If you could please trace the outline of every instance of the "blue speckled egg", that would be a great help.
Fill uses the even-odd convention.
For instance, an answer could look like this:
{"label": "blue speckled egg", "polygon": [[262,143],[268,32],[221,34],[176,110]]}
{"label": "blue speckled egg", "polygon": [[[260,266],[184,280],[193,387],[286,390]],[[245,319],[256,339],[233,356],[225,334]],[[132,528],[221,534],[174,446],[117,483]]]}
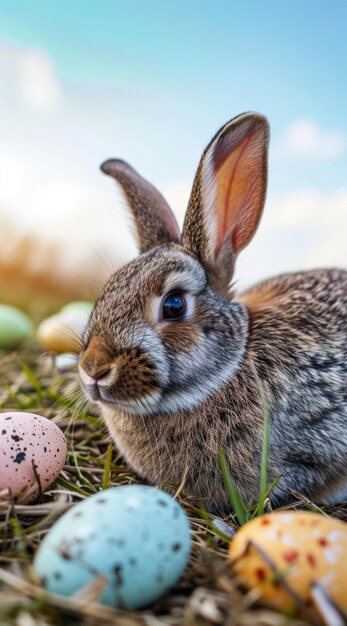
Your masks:
{"label": "blue speckled egg", "polygon": [[101,575],[109,580],[98,601],[116,607],[134,609],[144,607],[156,600],[177,582],[187,564],[191,546],[191,534],[187,517],[182,507],[169,495],[152,487],[133,485],[109,489],[94,495],[76,505],[60,518],[45,538],[35,556],[34,569],[37,577],[47,590],[59,594],[70,596]]}

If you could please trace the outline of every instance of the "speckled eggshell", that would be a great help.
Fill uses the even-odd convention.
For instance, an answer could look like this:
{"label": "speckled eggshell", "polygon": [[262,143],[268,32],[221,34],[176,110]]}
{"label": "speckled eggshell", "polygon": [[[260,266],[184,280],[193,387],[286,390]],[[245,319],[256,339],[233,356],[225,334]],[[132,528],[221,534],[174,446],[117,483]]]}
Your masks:
{"label": "speckled eggshell", "polygon": [[64,465],[67,454],[67,445],[64,435],[57,425],[45,418],[31,413],[17,412],[0,413],[0,499],[7,499],[11,497],[19,503],[27,503],[36,499],[40,493],[40,487],[35,472],[39,478],[42,491],[48,488],[57,477]]}
{"label": "speckled eggshell", "polygon": [[88,321],[89,314],[85,312],[77,310],[69,310],[50,317],[41,322],[37,330],[37,337],[42,346],[49,350],[58,353],[79,353],[81,348],[81,338]]}
{"label": "speckled eggshell", "polygon": [[346,575],[347,553],[347,523],[319,514],[300,511],[272,512],[247,523],[237,532],[230,545],[229,556],[236,574],[248,589],[256,588],[261,591],[263,601],[267,606],[287,612],[297,609],[297,604],[280,581],[269,564],[269,560],[284,577],[285,582],[291,587],[306,605],[314,610],[311,592],[312,584],[318,582],[333,601],[345,611],[347,610]]}
{"label": "speckled eggshell", "polygon": [[136,609],[149,605],[165,593],[180,577],[187,563],[191,545],[190,527],[184,510],[170,495],[151,487],[132,485],[109,489],[94,495],[73,507],[55,524],[42,543],[35,557],[34,568],[37,578],[50,592],[70,596],[100,576],[105,576],[108,582],[98,601],[111,606]]}

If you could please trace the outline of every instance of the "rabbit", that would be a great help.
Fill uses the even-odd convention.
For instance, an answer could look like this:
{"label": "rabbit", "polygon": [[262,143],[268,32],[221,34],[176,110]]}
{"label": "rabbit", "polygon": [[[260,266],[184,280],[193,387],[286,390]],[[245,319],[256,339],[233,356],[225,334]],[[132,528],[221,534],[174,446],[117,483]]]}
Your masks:
{"label": "rabbit", "polygon": [[293,500],[295,490],[315,501],[333,503],[347,497],[347,272],[339,269],[322,269],[283,275],[264,281],[238,295],[231,286],[236,258],[256,233],[266,197],[269,124],[265,117],[256,113],[243,113],[225,124],[210,141],[199,162],[181,234],[174,216],[161,194],[124,161],[112,159],[102,163],[101,170],[120,184],[133,217],[140,255],[116,272],[107,283],[96,302],[85,332],[79,362],[80,383],[87,398],[98,403],[110,434],[127,463],[145,480],[153,485],[180,484],[186,495],[203,503],[210,511],[229,512],[230,506],[218,464],[218,450],[223,448],[235,488],[247,504],[258,500],[265,402],[268,408],[270,425],[269,482],[280,477],[271,494],[271,506],[279,507]]}

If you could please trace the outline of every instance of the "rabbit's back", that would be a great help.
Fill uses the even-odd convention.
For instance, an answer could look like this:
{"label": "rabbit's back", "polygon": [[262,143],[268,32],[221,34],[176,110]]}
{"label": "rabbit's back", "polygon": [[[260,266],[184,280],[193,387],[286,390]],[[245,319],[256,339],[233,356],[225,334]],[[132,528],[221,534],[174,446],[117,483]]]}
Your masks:
{"label": "rabbit's back", "polygon": [[324,498],[326,494],[338,489],[340,483],[347,484],[347,272],[333,269],[285,275],[263,282],[244,293],[240,298],[249,311],[250,327],[249,356],[264,387],[269,404],[271,419],[271,456],[274,475],[278,472],[283,476],[274,495],[280,500],[292,488]]}
{"label": "rabbit's back", "polygon": [[338,381],[346,383],[347,367],[347,271],[332,269],[296,273],[284,275],[265,281],[243,293],[238,299],[247,307],[249,318],[249,354],[253,359],[261,379],[266,384],[276,373],[276,365],[278,365],[278,374],[284,379],[295,374],[302,385],[315,386],[315,384],[328,385],[332,393],[339,388]]}

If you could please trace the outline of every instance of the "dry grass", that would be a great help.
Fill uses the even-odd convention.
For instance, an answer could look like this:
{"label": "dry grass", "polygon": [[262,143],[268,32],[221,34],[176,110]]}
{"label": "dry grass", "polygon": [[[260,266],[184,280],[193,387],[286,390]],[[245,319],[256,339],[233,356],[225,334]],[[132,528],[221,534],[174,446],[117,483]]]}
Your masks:
{"label": "dry grass", "polygon": [[113,269],[101,256],[93,259],[93,268],[91,274],[86,268],[90,264],[87,257],[84,262],[76,262],[68,269],[64,268],[62,261],[67,253],[63,245],[44,242],[41,238],[31,234],[21,234],[7,223],[0,218],[0,301],[17,307],[28,313],[34,319],[42,319],[56,312],[65,304],[75,300],[87,300],[93,301]]}
{"label": "dry grass", "polygon": [[[110,442],[104,425],[94,412],[84,413],[79,410],[75,391],[77,384],[75,373],[58,374],[51,356],[41,356],[35,347],[29,347],[18,354],[0,354],[0,410],[12,409],[32,411],[54,420],[67,435],[69,455],[64,469],[54,486],[42,496],[40,501],[30,505],[15,505],[0,501],[0,624],[21,626],[76,625],[96,626],[112,624],[119,626],[210,626],[214,625],[235,626],[299,626],[300,620],[286,618],[257,606],[257,593],[241,593],[226,562],[227,542],[216,534],[200,513],[199,509],[181,493],[178,498],[188,513],[193,533],[193,549],[188,568],[178,585],[158,603],[145,611],[133,612],[115,611],[99,605],[89,597],[68,599],[50,595],[34,583],[31,566],[32,558],[40,542],[58,516],[77,502],[106,486],[115,486],[139,482],[137,478],[114,450],[109,473],[105,461]],[[329,514],[347,519],[347,507],[330,509]],[[236,529],[236,520],[231,516],[223,520]],[[303,501],[298,500],[296,506],[306,505]]]}

